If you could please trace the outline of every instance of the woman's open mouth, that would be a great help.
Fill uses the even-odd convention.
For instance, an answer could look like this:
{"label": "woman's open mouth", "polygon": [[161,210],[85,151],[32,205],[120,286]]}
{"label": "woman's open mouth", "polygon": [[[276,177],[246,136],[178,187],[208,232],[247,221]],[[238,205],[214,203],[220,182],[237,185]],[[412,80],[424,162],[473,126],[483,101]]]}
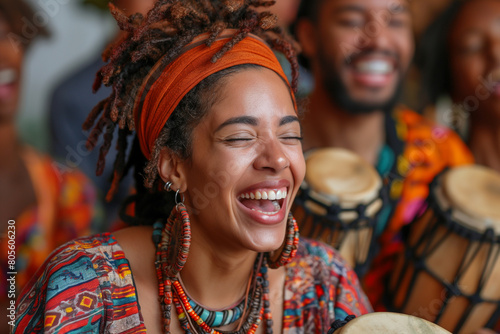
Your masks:
{"label": "woman's open mouth", "polygon": [[274,215],[278,214],[283,206],[285,199],[287,196],[287,188],[274,189],[276,190],[261,189],[241,194],[238,198],[241,203],[250,210],[255,211],[267,215]]}

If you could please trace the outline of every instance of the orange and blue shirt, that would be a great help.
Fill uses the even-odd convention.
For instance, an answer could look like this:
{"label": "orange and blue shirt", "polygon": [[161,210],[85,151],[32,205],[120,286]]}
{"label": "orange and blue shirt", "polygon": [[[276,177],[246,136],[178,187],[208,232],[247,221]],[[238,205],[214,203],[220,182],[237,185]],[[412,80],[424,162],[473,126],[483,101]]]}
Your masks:
{"label": "orange and blue shirt", "polygon": [[385,292],[385,285],[394,266],[396,255],[403,251],[404,244],[401,238],[401,229],[412,221],[422,208],[429,193],[429,186],[432,180],[441,172],[447,168],[473,163],[473,156],[457,134],[443,126],[435,124],[417,113],[407,109],[399,108],[386,118],[386,145],[381,151],[376,168],[382,176],[389,188],[390,208],[385,214],[385,220],[381,219],[377,231],[379,238],[379,252],[373,262],[369,271],[362,280],[365,291],[377,311],[385,310],[383,303]]}

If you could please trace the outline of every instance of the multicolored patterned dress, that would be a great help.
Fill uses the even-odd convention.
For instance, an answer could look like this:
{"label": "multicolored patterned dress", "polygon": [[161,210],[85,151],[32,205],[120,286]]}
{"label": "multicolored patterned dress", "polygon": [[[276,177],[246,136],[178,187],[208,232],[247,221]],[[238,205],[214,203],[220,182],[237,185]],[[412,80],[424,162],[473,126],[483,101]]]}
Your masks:
{"label": "multicolored patterned dress", "polygon": [[386,224],[382,223],[379,229],[380,237],[380,252],[372,264],[371,269],[362,280],[365,291],[374,307],[378,311],[384,311],[383,300],[385,288],[385,283],[395,263],[395,256],[403,249],[403,245],[400,234],[402,227],[410,223],[418,212],[422,209],[429,192],[429,184],[440,172],[450,167],[473,163],[473,156],[457,134],[443,126],[437,125],[411,110],[400,108],[386,119],[386,145],[380,153],[377,169],[390,186],[390,199],[392,208],[387,214],[388,219]]}
{"label": "multicolored patterned dress", "polygon": [[[18,302],[16,325],[14,333],[116,333],[142,333],[147,331],[141,314],[131,269],[122,249],[112,234],[106,233],[92,237],[78,239],[63,246],[54,252],[37,274],[38,278],[30,282]],[[284,291],[284,306],[283,333],[292,334],[300,333],[315,334],[325,334],[330,327],[331,322],[338,318],[342,319],[351,314],[358,316],[372,311],[370,304],[360,288],[357,277],[332,248],[320,243],[301,239],[296,257],[287,267],[287,275]]]}
{"label": "multicolored patterned dress", "polygon": [[[99,209],[95,189],[86,177],[80,172],[59,169],[53,160],[29,148],[25,148],[23,152],[23,158],[27,167],[35,192],[37,201],[36,205],[28,209],[15,220],[16,272],[16,285],[19,292],[32,277],[37,270],[44,262],[51,252],[61,245],[75,238],[91,234],[96,231],[98,226],[101,222],[102,213]],[[15,272],[7,266],[7,235],[2,235],[0,242],[0,282],[6,282],[6,272]],[[7,298],[7,285],[2,283],[0,287],[0,302]]]}

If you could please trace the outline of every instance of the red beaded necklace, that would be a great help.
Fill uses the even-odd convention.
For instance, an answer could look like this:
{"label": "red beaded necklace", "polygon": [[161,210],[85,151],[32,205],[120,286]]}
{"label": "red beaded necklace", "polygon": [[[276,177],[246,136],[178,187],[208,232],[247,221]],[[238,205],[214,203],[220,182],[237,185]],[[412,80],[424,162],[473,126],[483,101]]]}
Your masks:
{"label": "red beaded necklace", "polygon": [[[216,334],[254,334],[258,328],[264,317],[266,321],[266,334],[272,334],[272,319],[269,298],[269,285],[267,277],[267,260],[261,253],[257,258],[253,274],[254,280],[253,287],[249,294],[248,311],[242,315],[242,319],[246,317],[245,322],[239,326],[236,330],[231,332],[214,329],[207,325],[193,309],[182,285],[177,278],[187,259],[191,240],[191,233],[189,217],[186,209],[183,204],[178,204],[172,212],[165,225],[160,222],[155,223],[154,227],[153,240],[157,246],[155,266],[159,285],[159,299],[162,311],[163,333],[170,334],[171,314],[172,304],[174,304],[182,329],[188,334],[196,333],[200,331]],[[182,236],[176,245],[176,239],[173,235],[176,228],[182,231]],[[176,254],[176,261],[171,261]]]}

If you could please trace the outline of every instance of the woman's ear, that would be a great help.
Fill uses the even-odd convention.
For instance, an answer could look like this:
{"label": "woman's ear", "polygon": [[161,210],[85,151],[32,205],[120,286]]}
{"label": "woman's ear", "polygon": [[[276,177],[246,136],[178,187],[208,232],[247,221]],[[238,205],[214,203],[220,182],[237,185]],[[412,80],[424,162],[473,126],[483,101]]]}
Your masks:
{"label": "woman's ear", "polygon": [[157,166],[159,175],[164,182],[165,183],[169,181],[172,182],[171,189],[175,191],[179,189],[181,193],[185,192],[187,187],[185,180],[186,180],[184,170],[183,168],[184,164],[182,159],[178,155],[174,153],[168,148],[163,148],[160,153],[160,156],[158,160],[158,166]]}

